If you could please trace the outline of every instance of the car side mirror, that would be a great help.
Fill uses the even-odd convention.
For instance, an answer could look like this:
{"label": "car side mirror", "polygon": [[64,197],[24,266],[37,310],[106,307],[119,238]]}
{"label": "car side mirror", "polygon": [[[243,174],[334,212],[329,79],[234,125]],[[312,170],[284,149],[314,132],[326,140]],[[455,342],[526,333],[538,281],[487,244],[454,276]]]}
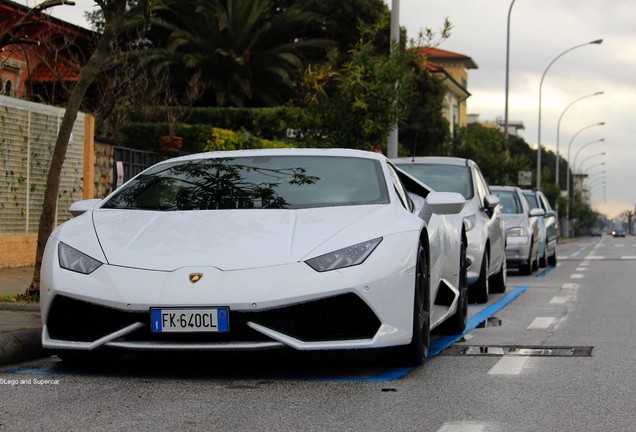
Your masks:
{"label": "car side mirror", "polygon": [[70,207],[69,206],[69,211],[74,218],[96,207],[102,200],[100,199],[85,199],[87,200],[82,200],[72,203]]}
{"label": "car side mirror", "polygon": [[529,216],[531,217],[535,217],[544,216],[545,214],[545,210],[537,208],[534,208],[529,211]]}
{"label": "car side mirror", "polygon": [[491,194],[484,196],[484,204],[487,209],[493,209],[498,205],[500,204],[500,198],[495,195]]}
{"label": "car side mirror", "polygon": [[466,202],[464,198],[461,194],[453,192],[430,192],[426,198],[426,202],[430,210],[434,213],[442,215],[446,215],[457,214],[461,212]]}

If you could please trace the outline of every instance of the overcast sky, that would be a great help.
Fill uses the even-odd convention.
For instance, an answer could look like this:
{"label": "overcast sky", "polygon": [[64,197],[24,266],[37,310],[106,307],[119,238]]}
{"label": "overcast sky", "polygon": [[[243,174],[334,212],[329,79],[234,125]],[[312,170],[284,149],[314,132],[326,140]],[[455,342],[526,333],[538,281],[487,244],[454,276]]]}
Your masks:
{"label": "overcast sky", "polygon": [[[591,175],[593,208],[613,218],[625,210],[633,210],[636,201],[636,152],[636,123],[634,105],[636,98],[636,0],[516,0],[511,12],[509,121],[522,121],[526,129],[520,133],[528,143],[536,147],[538,141],[539,89],[542,74],[554,59],[567,49],[601,38],[605,41],[600,45],[587,45],[563,55],[550,68],[544,79],[542,97],[541,144],[551,150],[556,151],[558,119],[563,114],[559,130],[559,152],[565,158],[571,141],[570,162]],[[505,93],[506,28],[511,0],[400,0],[400,24],[407,28],[410,37],[415,37],[421,28],[439,29],[447,16],[454,26],[450,38],[439,47],[470,56],[480,68],[469,71],[468,89],[472,95],[467,101],[469,113],[479,114],[482,121],[504,117]],[[578,98],[603,90],[603,95],[587,97],[566,108]],[[605,126],[586,127],[605,121]],[[587,144],[600,138],[604,141]],[[390,7],[392,0],[385,0]]]}
{"label": "overcast sky", "polygon": [[[563,114],[559,136],[559,151],[565,158],[571,141],[570,162],[591,175],[593,208],[613,218],[625,210],[633,210],[636,203],[636,125],[634,105],[636,98],[636,0],[516,0],[511,13],[509,120],[523,122],[525,129],[520,135],[534,147],[538,141],[539,86],[542,75],[552,60],[569,48],[601,38],[605,42],[575,49],[557,60],[545,76],[542,95],[542,145],[556,152],[558,118]],[[424,28],[439,29],[447,16],[453,24],[452,36],[439,47],[470,56],[480,68],[469,71],[468,91],[473,95],[467,101],[469,113],[479,114],[482,122],[504,116],[506,25],[511,0],[400,0],[400,24],[407,28],[409,37],[416,37],[419,30]],[[76,6],[56,7],[53,15],[82,26],[84,11],[94,7],[93,0],[76,0]],[[563,112],[576,99],[600,91],[605,94],[582,99]],[[593,126],[577,134],[581,129],[605,121],[605,126]],[[585,145],[600,138],[606,141]],[[393,0],[384,0],[390,7]],[[34,5],[32,0],[22,1]]]}

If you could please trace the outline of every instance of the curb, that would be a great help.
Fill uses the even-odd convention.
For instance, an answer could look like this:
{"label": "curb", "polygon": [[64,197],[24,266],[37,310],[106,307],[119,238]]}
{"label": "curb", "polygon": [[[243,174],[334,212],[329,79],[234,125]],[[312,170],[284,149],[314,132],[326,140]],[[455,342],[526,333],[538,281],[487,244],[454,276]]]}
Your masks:
{"label": "curb", "polygon": [[6,333],[0,333],[0,366],[43,357],[47,356],[47,351],[41,346],[41,329],[31,329],[27,330],[23,330]]}
{"label": "curb", "polygon": [[21,311],[27,311],[40,312],[40,303],[26,303],[0,302],[0,310]]}

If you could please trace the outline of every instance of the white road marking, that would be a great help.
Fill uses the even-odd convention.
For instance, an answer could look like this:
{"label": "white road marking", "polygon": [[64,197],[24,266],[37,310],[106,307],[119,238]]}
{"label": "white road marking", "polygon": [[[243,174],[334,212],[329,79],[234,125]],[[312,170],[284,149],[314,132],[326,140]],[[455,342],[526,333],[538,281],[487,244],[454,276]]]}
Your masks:
{"label": "white road marking", "polygon": [[482,423],[472,422],[447,422],[442,425],[436,432],[481,432],[485,430],[486,425]]}
{"label": "white road marking", "polygon": [[533,322],[526,328],[529,329],[546,329],[552,325],[554,323],[555,319],[554,317],[538,317],[533,320]]}
{"label": "white road marking", "polygon": [[576,289],[578,288],[578,284],[572,283],[566,283],[561,287],[564,289]]}
{"label": "white road marking", "polygon": [[590,262],[588,261],[584,261],[579,264],[581,266],[589,266]]}
{"label": "white road marking", "polygon": [[584,258],[587,260],[600,260],[604,259],[604,256],[595,256],[589,255]]}
{"label": "white road marking", "polygon": [[515,356],[504,356],[489,370],[488,374],[493,375],[519,375],[527,360],[527,357]]}
{"label": "white road marking", "polygon": [[555,297],[549,302],[552,304],[563,304],[567,302],[568,301],[568,297],[558,296],[556,297]]}
{"label": "white road marking", "polygon": [[636,260],[636,256],[621,256],[621,259],[624,260]]}
{"label": "white road marking", "polygon": [[575,273],[576,274],[572,274],[570,277],[574,279],[580,279],[584,277],[584,275],[583,274],[579,274]]}
{"label": "white road marking", "polygon": [[586,267],[578,267],[577,266],[576,271],[586,271]]}

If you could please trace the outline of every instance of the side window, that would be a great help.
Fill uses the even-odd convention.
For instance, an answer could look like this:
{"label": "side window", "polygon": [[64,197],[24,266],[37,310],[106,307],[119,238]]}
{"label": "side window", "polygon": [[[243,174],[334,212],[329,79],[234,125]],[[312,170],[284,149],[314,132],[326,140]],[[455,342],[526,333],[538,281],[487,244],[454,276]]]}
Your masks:
{"label": "side window", "polygon": [[387,164],[392,181],[396,191],[400,199],[400,201],[404,208],[410,211],[412,210],[411,201],[402,183],[394,169],[390,164]]}
{"label": "side window", "polygon": [[482,208],[484,205],[484,200],[485,196],[489,193],[488,187],[479,169],[477,167],[474,171],[475,175],[475,180],[476,186],[480,201]]}

